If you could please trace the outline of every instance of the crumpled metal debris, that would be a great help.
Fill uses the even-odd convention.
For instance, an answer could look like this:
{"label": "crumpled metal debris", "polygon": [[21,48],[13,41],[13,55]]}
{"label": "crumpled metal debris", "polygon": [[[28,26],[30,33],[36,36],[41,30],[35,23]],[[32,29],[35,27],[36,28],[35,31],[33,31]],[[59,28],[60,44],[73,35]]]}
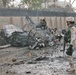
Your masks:
{"label": "crumpled metal debris", "polygon": [[[52,46],[52,44],[54,44],[53,40],[52,39],[53,37],[52,36],[51,29],[47,27],[45,28],[40,28],[42,27],[37,28],[36,26],[37,26],[31,19],[28,15],[27,13],[26,15],[26,20],[34,27],[32,29],[28,31],[24,31],[20,28],[16,26],[11,24],[7,25],[4,25],[3,28],[3,35],[5,36],[1,37],[0,35],[0,40],[2,41],[1,45],[3,45],[7,43],[11,44],[11,46],[22,47],[28,46],[30,49],[37,49],[48,46]],[[60,38],[62,37],[57,37]]]}
{"label": "crumpled metal debris", "polygon": [[28,46],[29,44],[29,36],[28,32],[13,32],[11,37],[10,38],[10,43],[12,46],[21,47]]}
{"label": "crumpled metal debris", "polygon": [[0,33],[0,46],[6,45],[7,43],[5,35],[4,37],[3,29]]}
{"label": "crumpled metal debris", "polygon": [[0,46],[7,44],[7,43],[5,39],[5,37],[4,39],[1,35],[0,37]]}
{"label": "crumpled metal debris", "polygon": [[36,59],[35,61],[47,60],[49,60],[49,58],[44,56],[41,56],[37,58]]}
{"label": "crumpled metal debris", "polygon": [[10,45],[11,43],[10,42],[11,40],[10,39],[12,35],[12,33],[16,32],[14,31],[23,32],[22,29],[21,29],[18,27],[14,25],[10,24],[8,25],[4,25],[3,28],[0,33],[0,45],[1,47],[0,48],[5,48],[12,45]]}
{"label": "crumpled metal debris", "polygon": [[11,36],[13,32],[17,31],[18,32],[23,32],[23,30],[17,26],[12,24],[8,24],[10,25],[5,25],[3,26],[3,30],[5,34],[6,37],[10,37]]}
{"label": "crumpled metal debris", "polygon": [[[36,32],[33,32],[31,29],[30,31],[19,32],[19,31],[16,31],[12,33],[12,35],[10,37],[7,37],[5,36],[5,33],[3,33],[4,34],[4,36],[2,36],[2,38],[4,42],[10,43],[9,44],[11,44],[11,46],[16,46],[16,47],[25,47],[25,46],[28,46],[29,47],[29,49],[38,49],[43,47],[48,46],[50,41],[51,42],[51,39],[52,38],[51,35],[49,34],[50,32],[48,31],[48,29],[47,30],[37,30]],[[3,37],[6,39],[4,40]],[[3,43],[3,42],[2,43]],[[2,45],[3,45],[3,44]]]}

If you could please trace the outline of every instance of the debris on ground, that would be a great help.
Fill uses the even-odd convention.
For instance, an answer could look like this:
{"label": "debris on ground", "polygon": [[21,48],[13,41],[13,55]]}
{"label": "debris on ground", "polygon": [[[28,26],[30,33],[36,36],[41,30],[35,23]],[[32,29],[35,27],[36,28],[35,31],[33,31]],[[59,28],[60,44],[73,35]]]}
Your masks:
{"label": "debris on ground", "polygon": [[50,58],[43,56],[39,56],[41,57],[38,57],[34,60],[36,61],[47,60]]}
{"label": "debris on ground", "polygon": [[17,47],[21,47],[28,46],[29,45],[29,41],[27,40],[29,40],[28,33],[26,32],[16,32],[12,33],[12,36],[10,38],[10,44],[13,46]]}
{"label": "debris on ground", "polygon": [[[63,56],[62,54],[62,57],[60,57],[61,53],[63,54],[63,52],[60,53],[60,54],[55,52],[53,53],[55,54],[51,55],[52,51],[52,48],[48,47],[50,48],[43,48],[40,50],[31,50],[31,51],[27,48],[26,47],[22,48],[15,47],[11,48],[12,47],[8,48],[0,50],[0,74],[5,75],[27,75],[31,74],[29,75],[68,75],[68,72],[67,74],[66,70],[68,66],[68,63],[64,57]],[[32,56],[28,56],[27,53],[30,54],[31,52]],[[74,57],[74,64],[76,60]],[[74,55],[75,57],[76,52],[76,50]],[[14,62],[11,61],[13,60]],[[76,67],[76,64],[75,65]]]}
{"label": "debris on ground", "polygon": [[12,62],[16,62],[16,60],[18,59],[14,58],[13,57]]}
{"label": "debris on ground", "polygon": [[0,49],[7,48],[11,46],[10,44],[6,44],[8,45],[4,45],[0,46]]}

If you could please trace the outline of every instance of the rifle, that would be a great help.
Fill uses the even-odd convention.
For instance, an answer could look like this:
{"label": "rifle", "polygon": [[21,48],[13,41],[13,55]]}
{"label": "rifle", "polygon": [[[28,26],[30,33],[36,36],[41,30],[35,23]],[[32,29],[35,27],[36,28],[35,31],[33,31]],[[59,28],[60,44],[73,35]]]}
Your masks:
{"label": "rifle", "polygon": [[64,34],[63,46],[63,56],[64,58],[65,47],[66,45],[65,36]]}
{"label": "rifle", "polygon": [[68,31],[64,33],[64,39],[63,43],[64,41],[63,48],[63,57],[64,55],[66,43],[70,43],[71,38],[70,40],[71,36],[71,33],[69,29]]}

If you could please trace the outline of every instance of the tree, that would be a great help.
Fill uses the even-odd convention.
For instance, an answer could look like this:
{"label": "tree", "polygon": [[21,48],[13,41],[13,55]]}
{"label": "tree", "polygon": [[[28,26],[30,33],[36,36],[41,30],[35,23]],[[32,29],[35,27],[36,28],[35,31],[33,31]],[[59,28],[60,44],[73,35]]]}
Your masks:
{"label": "tree", "polygon": [[3,6],[2,1],[0,1],[0,8]]}
{"label": "tree", "polygon": [[28,5],[29,9],[41,9],[41,6],[42,0],[22,0],[21,2],[24,4]]}
{"label": "tree", "polygon": [[1,0],[3,7],[6,7],[7,5],[10,1],[15,1],[13,0]]}

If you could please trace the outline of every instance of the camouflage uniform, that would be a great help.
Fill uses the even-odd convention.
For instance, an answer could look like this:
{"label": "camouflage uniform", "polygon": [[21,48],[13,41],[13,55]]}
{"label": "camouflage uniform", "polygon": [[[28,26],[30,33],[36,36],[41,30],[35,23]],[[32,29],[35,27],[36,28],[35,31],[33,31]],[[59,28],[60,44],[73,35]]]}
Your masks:
{"label": "camouflage uniform", "polygon": [[67,59],[69,63],[70,67],[70,68],[66,70],[69,72],[74,72],[75,70],[73,60],[72,53],[73,55],[73,48],[75,45],[76,33],[76,27],[74,27],[73,24],[70,28],[71,35],[69,36],[71,37],[70,40],[70,45],[66,52],[67,56]]}

